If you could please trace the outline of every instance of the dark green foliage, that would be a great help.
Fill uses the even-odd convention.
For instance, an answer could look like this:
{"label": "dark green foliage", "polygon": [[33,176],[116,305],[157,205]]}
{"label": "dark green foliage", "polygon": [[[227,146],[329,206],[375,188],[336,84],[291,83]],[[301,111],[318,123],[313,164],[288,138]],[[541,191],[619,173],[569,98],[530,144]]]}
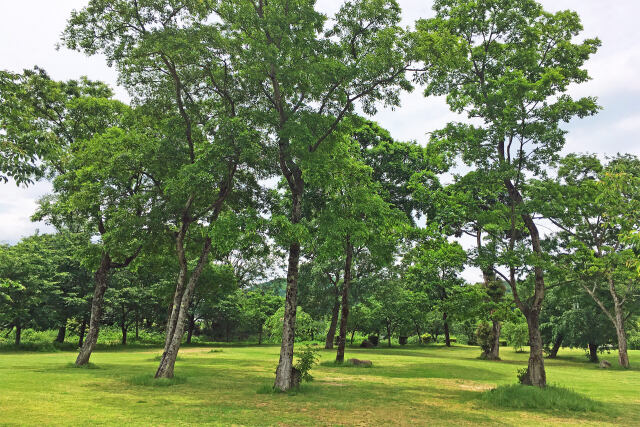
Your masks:
{"label": "dark green foliage", "polygon": [[495,337],[494,336],[493,329],[491,323],[484,321],[479,322],[475,332],[476,334],[478,343],[483,352],[481,357],[487,355],[491,350],[493,341]]}

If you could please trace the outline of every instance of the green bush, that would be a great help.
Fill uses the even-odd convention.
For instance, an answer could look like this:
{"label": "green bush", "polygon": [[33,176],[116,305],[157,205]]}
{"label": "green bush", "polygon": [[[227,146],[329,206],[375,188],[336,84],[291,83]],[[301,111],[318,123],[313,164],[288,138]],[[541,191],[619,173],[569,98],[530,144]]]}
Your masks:
{"label": "green bush", "polygon": [[495,337],[493,331],[492,324],[486,321],[479,322],[477,327],[476,332],[477,341],[482,350],[485,355],[491,351],[493,341]]}
{"label": "green bush", "polygon": [[295,366],[295,367],[301,374],[301,380],[307,382],[312,381],[314,377],[310,374],[310,370],[316,365],[319,360],[318,349],[310,346],[306,345],[301,352],[297,353],[296,355],[299,359]]}
{"label": "green bush", "polygon": [[429,333],[425,333],[421,335],[421,340],[423,344],[427,344],[433,342],[434,340],[433,336]]}

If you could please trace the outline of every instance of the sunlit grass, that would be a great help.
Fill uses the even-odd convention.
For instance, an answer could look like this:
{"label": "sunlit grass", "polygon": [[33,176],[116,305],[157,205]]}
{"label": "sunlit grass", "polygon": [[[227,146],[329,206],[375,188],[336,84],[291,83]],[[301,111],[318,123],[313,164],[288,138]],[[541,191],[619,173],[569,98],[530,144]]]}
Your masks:
{"label": "sunlit grass", "polygon": [[[98,351],[92,356],[90,369],[72,369],[75,351],[0,353],[0,424],[17,425],[195,425],[451,425],[554,425],[558,424],[589,425],[640,425],[640,370],[633,368],[629,370],[618,369],[615,352],[602,356],[615,366],[605,371],[586,361],[582,351],[562,349],[557,360],[545,360],[548,382],[554,386],[542,391],[515,385],[517,369],[526,366],[527,354],[519,354],[508,348],[502,349],[501,361],[478,360],[478,347],[412,346],[370,349],[348,348],[345,357],[372,360],[373,369],[334,364],[335,350],[320,350],[321,363],[312,370],[315,380],[290,393],[272,393],[274,374],[279,355],[279,346],[224,346],[224,352],[217,351],[221,345],[213,347],[184,347],[176,364],[174,380],[153,379],[160,348]],[[631,362],[640,361],[640,351],[631,351]]]}

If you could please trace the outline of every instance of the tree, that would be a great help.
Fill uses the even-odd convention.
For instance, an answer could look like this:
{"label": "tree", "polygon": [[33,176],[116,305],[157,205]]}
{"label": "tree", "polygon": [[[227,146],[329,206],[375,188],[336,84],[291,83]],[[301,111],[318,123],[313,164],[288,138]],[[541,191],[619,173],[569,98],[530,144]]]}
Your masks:
{"label": "tree", "polygon": [[[400,10],[396,2],[391,0],[378,2],[356,1],[346,3],[335,16],[331,26],[327,26],[327,17],[315,10],[312,0],[294,3],[284,0],[263,1],[234,0],[216,2],[216,18],[222,22],[225,36],[229,36],[230,55],[233,69],[242,70],[253,93],[260,95],[254,107],[268,130],[270,139],[277,151],[277,162],[290,190],[289,227],[297,230],[303,220],[302,207],[305,191],[305,172],[319,165],[313,163],[316,153],[334,140],[334,133],[344,118],[353,112],[356,102],[360,102],[366,113],[373,113],[378,100],[394,106],[398,101],[398,87],[410,88],[405,76],[404,31],[397,25],[400,19]],[[292,370],[300,254],[299,233],[291,233],[294,238],[290,240],[287,273],[287,288],[282,345],[274,387],[283,391],[292,387]]]}
{"label": "tree", "polygon": [[589,75],[582,67],[586,60],[598,49],[599,39],[587,39],[579,43],[571,42],[583,28],[576,13],[568,11],[549,13],[533,0],[493,0],[476,3],[459,0],[437,0],[434,5],[436,17],[416,23],[418,33],[448,33],[459,38],[455,48],[459,54],[455,59],[440,66],[433,66],[421,76],[427,84],[426,95],[447,95],[447,101],[453,111],[467,113],[468,117],[479,119],[482,123],[474,124],[451,123],[439,135],[456,146],[464,162],[494,177],[502,183],[508,196],[502,203],[509,208],[512,227],[507,251],[514,251],[517,238],[516,231],[521,226],[530,247],[527,262],[532,265],[531,280],[519,281],[512,261],[505,263],[509,272],[504,277],[511,287],[515,302],[526,317],[529,329],[530,355],[527,372],[523,379],[524,384],[545,387],[546,380],[539,327],[539,317],[545,293],[543,240],[535,220],[526,185],[532,176],[540,175],[548,163],[555,158],[563,146],[565,131],[560,128],[560,123],[594,114],[598,109],[593,98],[572,99],[566,92],[569,84],[585,82]]}
{"label": "tree", "polygon": [[407,279],[413,289],[421,291],[428,294],[433,307],[437,307],[442,314],[442,318],[446,345],[450,346],[450,318],[451,311],[457,304],[455,298],[451,304],[449,300],[463,284],[458,274],[463,270],[466,259],[466,253],[457,242],[448,242],[445,238],[429,236],[429,231],[423,231],[419,233],[422,237],[416,246],[410,250],[406,257],[405,262],[408,266]]}
{"label": "tree", "polygon": [[[635,254],[626,237],[636,229],[640,219],[637,212],[640,208],[640,159],[632,156],[621,156],[611,159],[608,164],[603,166],[597,157],[592,155],[569,155],[561,160],[558,170],[557,180],[548,180],[540,184],[542,196],[553,195],[553,202],[545,203],[542,210],[559,229],[558,235],[565,252],[560,257],[562,267],[569,267],[566,280],[580,283],[584,291],[588,293],[615,327],[618,341],[620,366],[629,367],[626,338],[625,323],[633,311],[634,303],[639,302],[637,297],[638,285],[636,275],[632,265]],[[609,301],[604,299],[607,292]]]}
{"label": "tree", "polygon": [[101,249],[102,255],[92,253],[94,261],[89,263],[94,271],[96,286],[92,303],[90,329],[77,360],[78,365],[87,363],[97,338],[104,294],[110,269],[126,266],[139,254],[141,234],[147,234],[140,220],[151,204],[142,194],[149,195],[141,169],[141,158],[133,155],[131,149],[149,138],[140,128],[134,129],[133,111],[125,105],[111,98],[113,93],[105,84],[86,79],[58,82],[51,80],[41,69],[34,72],[26,72],[4,91],[13,90],[12,98],[19,100],[18,111],[29,111],[24,116],[11,114],[4,117],[5,136],[24,145],[47,147],[41,168],[54,178],[54,196],[43,198],[36,220],[45,218],[59,229],[76,224],[89,236],[100,237],[100,244],[93,246]]}
{"label": "tree", "polygon": [[[185,325],[195,288],[211,252],[215,250],[214,257],[224,257],[231,249],[224,230],[234,215],[227,207],[235,196],[234,203],[247,207],[245,202],[252,203],[256,185],[255,160],[261,158],[259,126],[251,123],[253,96],[240,80],[238,70],[230,64],[229,40],[224,39],[220,23],[205,24],[209,14],[216,10],[216,3],[189,0],[179,1],[140,2],[128,0],[118,0],[106,7],[102,0],[93,0],[81,11],[73,13],[62,39],[68,47],[91,54],[102,52],[119,67],[121,81],[141,102],[160,125],[167,141],[159,157],[168,162],[151,173],[165,203],[163,224],[167,225],[174,238],[179,269],[174,296],[167,324],[165,346],[156,377],[172,377],[176,358],[185,330]],[[235,195],[234,190],[246,190],[246,199]],[[189,267],[191,257],[197,260]]]}

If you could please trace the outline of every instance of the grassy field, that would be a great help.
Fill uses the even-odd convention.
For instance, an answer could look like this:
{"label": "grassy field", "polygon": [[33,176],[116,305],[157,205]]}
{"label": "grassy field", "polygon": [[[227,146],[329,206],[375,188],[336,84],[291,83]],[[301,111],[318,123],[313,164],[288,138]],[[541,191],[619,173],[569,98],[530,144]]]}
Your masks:
{"label": "grassy field", "polygon": [[[516,383],[516,370],[526,365],[527,355],[503,348],[501,362],[479,361],[477,347],[457,346],[450,348],[440,346],[362,349],[348,349],[347,356],[373,360],[374,368],[337,367],[329,363],[335,356],[333,351],[321,351],[322,363],[311,371],[316,380],[304,385],[297,393],[279,394],[265,392],[273,380],[279,346],[219,346],[182,348],[176,368],[176,381],[160,383],[152,380],[160,349],[139,349],[96,352],[92,357],[93,369],[72,368],[75,352],[36,353],[17,352],[0,354],[0,425],[34,425],[53,424],[76,425],[101,424],[124,425],[189,425],[201,423],[223,425],[464,425],[499,424],[508,425],[607,424],[640,425],[640,369],[625,371],[616,368],[616,353],[604,355],[615,367],[604,371],[587,362],[582,351],[562,349],[558,359],[546,361],[548,379],[550,384],[569,388],[597,402],[596,411],[529,410],[499,407],[487,399],[487,391],[498,385]],[[640,361],[640,351],[631,351],[631,362]]]}

